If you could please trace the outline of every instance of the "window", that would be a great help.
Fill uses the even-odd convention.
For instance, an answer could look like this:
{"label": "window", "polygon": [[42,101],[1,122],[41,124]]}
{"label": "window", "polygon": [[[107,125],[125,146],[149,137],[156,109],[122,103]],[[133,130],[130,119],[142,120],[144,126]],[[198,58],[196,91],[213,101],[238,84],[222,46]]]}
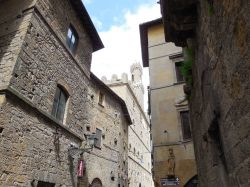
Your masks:
{"label": "window", "polygon": [[176,76],[177,82],[181,82],[184,81],[184,77],[181,72],[181,68],[183,64],[183,62],[176,62],[175,65]]}
{"label": "window", "polygon": [[64,116],[66,105],[68,98],[68,94],[66,94],[66,92],[59,86],[57,86],[56,93],[54,99],[53,107],[52,111],[52,115],[61,122],[63,122]]}
{"label": "window", "polygon": [[99,94],[99,100],[98,104],[101,104],[99,105],[104,106],[104,95],[101,91]]}
{"label": "window", "polygon": [[46,182],[40,181],[38,181],[37,187],[55,187],[55,184],[53,183]]}
{"label": "window", "polygon": [[101,149],[101,145],[102,135],[102,130],[101,130],[97,128],[96,129],[96,136],[94,146]]}
{"label": "window", "polygon": [[181,119],[182,129],[183,138],[184,140],[192,138],[191,137],[191,132],[190,127],[189,116],[189,112],[187,111],[181,111],[180,114]]}
{"label": "window", "polygon": [[76,48],[78,41],[78,35],[76,31],[71,24],[70,26],[67,33],[67,44],[71,52],[73,52],[77,49]]}
{"label": "window", "polygon": [[117,141],[118,142],[116,138],[114,140],[114,144],[117,145]]}

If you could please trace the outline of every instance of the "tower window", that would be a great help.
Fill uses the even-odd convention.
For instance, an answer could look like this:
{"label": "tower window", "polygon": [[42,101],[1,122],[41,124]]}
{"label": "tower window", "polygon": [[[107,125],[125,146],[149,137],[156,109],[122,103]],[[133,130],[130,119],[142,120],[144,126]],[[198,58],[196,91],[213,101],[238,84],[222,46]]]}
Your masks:
{"label": "tower window", "polygon": [[181,68],[183,64],[183,62],[176,62],[175,64],[176,78],[177,82],[181,82],[184,81],[184,77],[181,72]]}
{"label": "tower window", "polygon": [[71,52],[75,52],[78,41],[78,35],[76,31],[71,24],[70,26],[67,33],[67,44]]}
{"label": "tower window", "polygon": [[52,116],[53,116],[61,122],[63,122],[64,116],[66,105],[68,98],[68,94],[59,86],[57,86],[57,87],[54,99],[53,107],[52,112]]}
{"label": "tower window", "polygon": [[181,111],[180,113],[182,128],[183,139],[186,140],[191,138],[190,122],[189,119],[189,112],[187,111]]}

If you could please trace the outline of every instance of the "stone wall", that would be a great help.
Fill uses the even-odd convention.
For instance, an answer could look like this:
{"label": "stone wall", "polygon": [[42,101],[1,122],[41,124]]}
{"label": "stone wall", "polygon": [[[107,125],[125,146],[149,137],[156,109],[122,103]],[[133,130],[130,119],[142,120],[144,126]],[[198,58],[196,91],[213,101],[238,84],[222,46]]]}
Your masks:
{"label": "stone wall", "polygon": [[89,98],[87,98],[88,92],[87,86],[89,83],[89,79],[84,72],[75,59],[70,53],[68,49],[63,45],[61,41],[38,12],[35,10],[22,46],[22,50],[20,51],[14,73],[14,75],[11,80],[10,87],[18,91],[25,97],[31,101],[34,105],[50,114],[51,113],[53,104],[55,91],[58,84],[62,85],[66,89],[69,94],[69,99],[67,105],[66,118],[63,123],[66,126],[70,128],[76,133],[81,136],[84,132],[87,124],[89,124],[87,103]]}
{"label": "stone wall", "polygon": [[[136,92],[140,90],[133,90],[133,82],[129,80],[127,75],[123,74],[120,80],[117,75],[112,75],[112,80],[108,80],[104,77],[103,79],[108,86],[116,93],[122,98],[123,98],[128,108],[130,116],[131,116],[133,123],[128,130],[128,157],[129,155],[128,164],[128,168],[129,186],[139,186],[141,183],[141,186],[150,187],[155,186],[153,185],[151,169],[152,168],[151,151],[150,129],[149,125],[148,120],[141,106],[141,101],[138,101],[135,92],[143,96],[143,92]],[[140,72],[137,71],[138,75],[134,75],[135,81],[140,79]],[[143,87],[142,82],[138,81],[141,85]],[[133,66],[138,67],[138,63]],[[134,71],[131,72],[135,73]]]}
{"label": "stone wall", "polygon": [[[0,71],[0,88],[8,86],[17,58],[21,48],[22,43],[28,28],[29,22],[31,18],[31,14],[28,8],[34,6],[34,1],[32,0],[17,1],[13,0],[1,0],[0,15]],[[8,7],[8,9],[5,8]]]}
{"label": "stone wall", "polygon": [[[68,149],[71,143],[78,145],[84,140],[84,134],[86,131],[86,126],[90,125],[88,87],[89,83],[90,67],[92,51],[92,44],[82,25],[68,1],[56,1],[52,0],[47,2],[39,1],[37,5],[34,1],[30,1],[26,0],[19,3],[12,1],[1,1],[0,13],[1,15],[0,44],[1,48],[0,55],[0,85],[1,89],[0,106],[0,136],[1,147],[0,154],[1,158],[0,177],[0,186],[36,186],[37,182],[41,181],[54,183],[58,186],[77,186],[76,173],[76,167],[79,155],[74,159],[69,159]],[[58,122],[51,114],[56,88],[59,83],[68,93],[69,95],[65,112],[65,119],[63,123]],[[69,22],[74,25],[79,33],[80,40],[77,46],[82,49],[73,54],[66,48],[65,39]],[[64,21],[67,17],[68,21]]]}
{"label": "stone wall", "polygon": [[[128,128],[129,124],[124,115],[120,102],[111,95],[109,91],[106,90],[110,88],[101,86],[97,83],[95,79],[91,79],[90,89],[91,101],[90,103],[91,107],[90,114],[91,124],[90,131],[95,132],[97,128],[102,130],[102,134],[101,147],[100,149],[97,148],[90,152],[90,154],[86,153],[85,158],[87,162],[87,173],[89,182],[93,181],[93,179],[98,178],[102,181],[103,186],[117,187],[119,183],[121,187],[122,186],[128,186],[128,144]],[[99,95],[100,91],[104,96],[104,101],[103,105],[99,105]],[[114,176],[114,180],[111,179],[111,176]]]}
{"label": "stone wall", "polygon": [[1,103],[0,108],[0,158],[1,156],[0,165],[0,186],[12,187],[16,186],[23,187],[35,187],[38,181],[44,181],[54,183],[58,186],[71,187],[77,185],[76,176],[76,161],[69,160],[68,155],[68,149],[71,142],[77,145],[81,144],[81,140],[71,134],[63,129],[51,120],[22,100],[7,92],[5,101]]}
{"label": "stone wall", "polygon": [[56,0],[38,0],[36,6],[39,11],[51,28],[56,34],[59,39],[60,39],[64,46],[66,46],[66,38],[69,26],[72,25],[75,29],[78,35],[79,40],[78,41],[77,48],[75,52],[71,54],[75,61],[81,66],[83,71],[89,76],[90,74],[90,69],[93,49],[92,44],[90,37],[87,33],[87,31],[83,24],[81,19],[79,19],[79,15],[77,14],[69,0],[62,0],[64,1]]}
{"label": "stone wall", "polygon": [[[199,1],[198,10],[198,22],[196,31],[197,35],[195,47],[195,63],[193,69],[193,78],[194,82],[192,91],[190,107],[191,111],[192,127],[195,146],[196,157],[198,164],[199,181],[201,187],[219,186],[222,187],[235,187],[237,186],[246,187],[250,185],[250,148],[249,144],[250,140],[250,71],[250,6],[249,1],[245,0],[233,1],[224,0],[220,1]],[[214,2],[210,5],[208,2]]]}

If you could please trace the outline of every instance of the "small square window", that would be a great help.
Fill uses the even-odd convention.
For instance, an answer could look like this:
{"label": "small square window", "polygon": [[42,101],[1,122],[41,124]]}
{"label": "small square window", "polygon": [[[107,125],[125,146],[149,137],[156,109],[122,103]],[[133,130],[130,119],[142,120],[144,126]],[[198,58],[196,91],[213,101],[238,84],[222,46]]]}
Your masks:
{"label": "small square window", "polygon": [[183,62],[176,62],[175,64],[176,78],[177,82],[183,82],[184,81],[184,77],[181,72],[181,68],[183,64]]}
{"label": "small square window", "polygon": [[76,31],[72,25],[70,25],[70,26],[67,33],[67,44],[71,52],[75,52],[78,41],[78,35]]}

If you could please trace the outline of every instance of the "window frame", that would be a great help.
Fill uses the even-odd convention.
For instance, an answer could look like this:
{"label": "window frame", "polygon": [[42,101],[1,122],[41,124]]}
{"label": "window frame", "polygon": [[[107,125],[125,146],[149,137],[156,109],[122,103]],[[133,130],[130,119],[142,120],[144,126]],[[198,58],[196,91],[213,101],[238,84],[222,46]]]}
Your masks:
{"label": "window frame", "polygon": [[184,61],[178,61],[173,64],[175,64],[174,68],[175,66],[175,70],[176,82],[179,83],[185,82],[185,77],[182,75],[181,70],[181,66],[183,65]]}
{"label": "window frame", "polygon": [[[189,110],[181,110],[183,111],[179,111],[180,120],[181,126],[182,137],[183,141],[187,141],[192,139],[191,126],[190,121],[190,117]],[[189,126],[188,131],[189,135],[187,138],[186,133],[185,131],[186,127],[183,127],[186,125],[184,125],[182,113],[188,113],[188,128]]]}
{"label": "window frame", "polygon": [[[73,53],[75,53],[75,51],[76,51],[79,40],[79,38],[78,34],[76,30],[73,26],[74,25],[70,24],[67,31],[66,39],[66,43],[69,50]],[[75,41],[74,42],[73,44],[72,40],[72,36],[73,37]],[[69,31],[71,32],[70,37],[69,35]]]}
{"label": "window frame", "polygon": [[[57,120],[62,123],[64,123],[67,109],[68,102],[69,98],[69,94],[68,93],[65,89],[65,88],[60,85],[57,85],[56,90],[54,97],[53,105],[51,115]],[[63,108],[60,108],[60,105],[63,106]],[[63,99],[65,100],[63,103]]]}
{"label": "window frame", "polygon": [[103,107],[104,107],[105,95],[104,93],[100,91],[99,94],[98,100],[98,104]]}

